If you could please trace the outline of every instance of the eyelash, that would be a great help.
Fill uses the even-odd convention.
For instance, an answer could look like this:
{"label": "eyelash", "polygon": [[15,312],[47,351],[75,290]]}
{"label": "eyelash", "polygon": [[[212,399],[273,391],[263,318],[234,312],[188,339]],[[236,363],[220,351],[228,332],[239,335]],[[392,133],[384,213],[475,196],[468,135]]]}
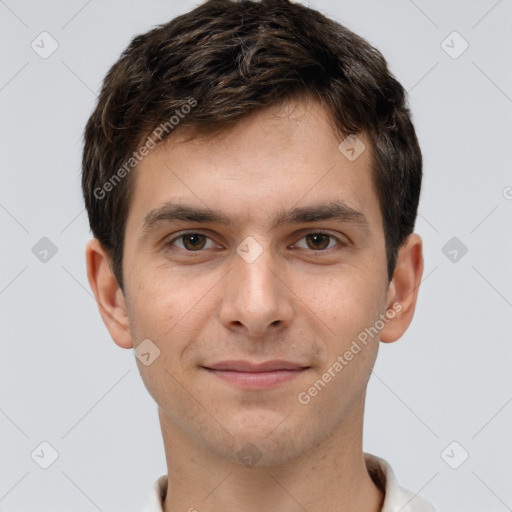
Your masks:
{"label": "eyelash", "polygon": [[[338,247],[343,247],[349,245],[332,234],[321,231],[311,231],[304,234],[299,240],[301,240],[312,234],[321,235],[329,237],[337,242]],[[175,241],[183,238],[189,235],[201,235],[211,240],[209,236],[199,231],[188,231],[180,234],[169,241],[164,245],[171,247]],[[191,254],[204,252],[205,249],[201,249],[194,251],[182,248],[174,248],[170,250],[177,250]],[[308,249],[311,251],[317,253],[326,252],[335,247],[329,247],[325,249],[314,250],[316,249]]]}

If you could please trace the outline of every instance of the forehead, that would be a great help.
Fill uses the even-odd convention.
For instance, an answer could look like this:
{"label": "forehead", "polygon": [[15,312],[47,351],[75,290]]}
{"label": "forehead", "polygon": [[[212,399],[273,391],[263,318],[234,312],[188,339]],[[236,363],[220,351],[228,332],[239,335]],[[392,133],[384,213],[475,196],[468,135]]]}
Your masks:
{"label": "forehead", "polygon": [[151,213],[177,200],[228,215],[236,219],[239,225],[252,220],[266,224],[269,230],[279,217],[283,218],[289,210],[315,204],[341,202],[349,209],[362,212],[370,220],[379,221],[378,201],[374,191],[371,168],[372,157],[369,140],[364,133],[358,134],[356,139],[345,139],[336,134],[328,111],[315,101],[297,101],[259,111],[244,118],[233,127],[221,131],[212,137],[193,137],[193,129],[180,129],[142,160],[134,171],[134,186],[127,222],[135,221],[140,229]]}

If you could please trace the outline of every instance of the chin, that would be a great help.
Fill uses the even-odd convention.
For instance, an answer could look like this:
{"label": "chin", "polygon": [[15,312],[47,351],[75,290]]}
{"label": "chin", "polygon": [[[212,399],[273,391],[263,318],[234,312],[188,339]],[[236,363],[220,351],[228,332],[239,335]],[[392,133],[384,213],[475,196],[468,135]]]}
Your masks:
{"label": "chin", "polygon": [[284,428],[277,422],[270,428],[261,428],[261,425],[252,429],[244,429],[240,427],[230,430],[234,437],[225,438],[226,445],[221,442],[210,443],[210,448],[217,456],[234,463],[250,467],[277,466],[288,462],[301,456],[307,447],[300,437],[305,435],[302,427],[293,432],[288,428]]}
{"label": "chin", "polygon": [[236,450],[230,450],[229,457],[229,461],[247,467],[265,467],[278,466],[287,463],[301,455],[301,451],[297,444],[292,445],[287,441],[280,442],[276,440],[269,441],[268,439],[260,438],[258,439],[248,440],[244,443],[237,443]]}

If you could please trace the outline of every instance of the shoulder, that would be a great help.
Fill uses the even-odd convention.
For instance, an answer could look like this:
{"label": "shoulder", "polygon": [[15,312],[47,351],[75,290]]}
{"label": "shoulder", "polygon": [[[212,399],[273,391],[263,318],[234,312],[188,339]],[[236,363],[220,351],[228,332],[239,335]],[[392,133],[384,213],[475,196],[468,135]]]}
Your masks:
{"label": "shoulder", "polygon": [[384,502],[381,512],[436,512],[436,508],[416,493],[399,486],[393,471],[389,463],[383,459],[368,453],[364,453],[364,457],[368,472],[375,484],[378,485],[385,494]]}
{"label": "shoulder", "polygon": [[142,512],[163,512],[163,502],[167,492],[167,486],[168,484],[167,475],[162,475],[156,480],[151,489],[149,499],[146,506]]}

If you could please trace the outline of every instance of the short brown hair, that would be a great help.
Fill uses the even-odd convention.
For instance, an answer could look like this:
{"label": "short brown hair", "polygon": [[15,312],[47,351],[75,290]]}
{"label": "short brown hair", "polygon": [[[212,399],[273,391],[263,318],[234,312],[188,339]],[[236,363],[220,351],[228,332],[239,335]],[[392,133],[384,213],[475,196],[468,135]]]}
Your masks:
{"label": "short brown hair", "polygon": [[[390,72],[383,56],[364,39],[315,10],[287,0],[208,0],[193,10],[134,38],[106,76],[96,106],[85,128],[82,167],[82,189],[92,232],[111,256],[113,270],[119,285],[123,288],[122,260],[125,227],[133,180],[130,169],[136,165],[135,153],[143,140],[154,143],[159,128],[181,112],[178,129],[189,125],[200,133],[210,133],[233,124],[259,109],[279,104],[287,99],[310,97],[319,100],[332,115],[333,128],[342,136],[366,131],[373,148],[373,181],[382,213],[386,244],[388,279],[392,278],[399,248],[414,228],[420,194],[422,171],[422,156],[406,102],[406,91]],[[176,131],[169,130],[156,138],[163,140]]]}

